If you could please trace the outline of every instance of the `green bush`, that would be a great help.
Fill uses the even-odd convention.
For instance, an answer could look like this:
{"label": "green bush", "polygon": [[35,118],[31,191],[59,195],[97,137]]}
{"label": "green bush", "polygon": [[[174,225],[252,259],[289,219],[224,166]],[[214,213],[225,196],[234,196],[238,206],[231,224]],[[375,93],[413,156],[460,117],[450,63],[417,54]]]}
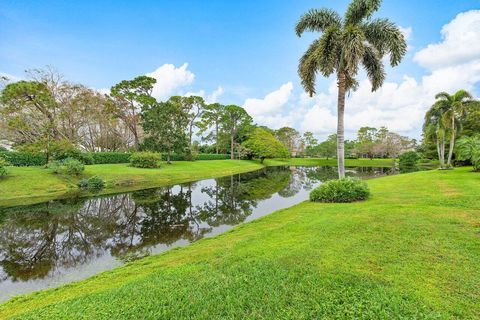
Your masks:
{"label": "green bush", "polygon": [[90,165],[94,164],[94,159],[92,155],[90,153],[82,152],[79,150],[71,150],[57,154],[53,157],[56,160],[63,160],[69,158],[75,159],[81,162],[86,165]]}
{"label": "green bush", "polygon": [[42,153],[20,152],[0,152],[0,156],[4,158],[13,166],[44,166],[46,163],[46,156]]}
{"label": "green bush", "polygon": [[66,158],[68,159],[60,160],[56,160],[48,164],[48,169],[52,171],[53,173],[57,174],[61,173],[74,176],[79,176],[84,170],[84,164],[80,161],[76,159],[70,158]]}
{"label": "green bush", "polygon": [[88,154],[92,156],[92,157],[94,161],[92,161],[96,164],[110,164],[125,163],[129,163],[130,161],[131,154],[129,153],[115,152],[94,152]]}
{"label": "green bush", "polygon": [[404,153],[399,156],[399,166],[402,167],[414,167],[419,159],[421,158],[417,152],[413,151],[409,151]]}
{"label": "green bush", "polygon": [[343,203],[364,200],[370,196],[370,192],[367,184],[363,181],[356,178],[349,178],[351,177],[337,180],[332,180],[328,181],[311,191],[310,196],[310,201],[333,203]]}
{"label": "green bush", "polygon": [[157,153],[149,152],[137,152],[132,154],[130,158],[130,162],[131,166],[139,168],[156,168],[160,165],[158,164],[161,159],[161,155]]}
{"label": "green bush", "polygon": [[0,178],[4,177],[4,176],[8,175],[8,171],[6,167],[10,165],[10,164],[4,157],[0,156]]}
{"label": "green bush", "polygon": [[69,175],[76,176],[80,175],[84,170],[84,164],[80,161],[76,159],[70,158],[68,158],[63,161],[62,167],[64,168],[64,172]]}
{"label": "green bush", "polygon": [[88,179],[83,179],[78,182],[78,187],[85,190],[94,191],[98,191],[102,189],[105,185],[105,182],[101,178],[97,176],[94,176]]}

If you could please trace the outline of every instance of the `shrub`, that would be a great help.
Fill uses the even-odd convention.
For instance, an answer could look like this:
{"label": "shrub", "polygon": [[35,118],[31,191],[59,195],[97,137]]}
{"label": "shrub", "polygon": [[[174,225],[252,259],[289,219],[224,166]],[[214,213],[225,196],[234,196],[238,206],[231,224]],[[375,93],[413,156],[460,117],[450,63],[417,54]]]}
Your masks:
{"label": "shrub", "polygon": [[457,142],[456,151],[456,155],[459,160],[467,160],[472,164],[475,171],[480,171],[480,134],[470,137],[466,137],[461,139]]}
{"label": "shrub", "polygon": [[97,176],[94,176],[88,179],[84,179],[80,180],[77,184],[79,188],[84,189],[91,191],[98,191],[102,189],[105,185],[105,182],[101,178]]}
{"label": "shrub", "polygon": [[70,158],[66,158],[68,159],[60,160],[56,160],[48,164],[48,169],[57,174],[60,173],[69,174],[67,175],[77,176],[81,174],[84,170],[84,164],[78,160],[76,159]]}
{"label": "shrub", "polygon": [[78,160],[72,158],[68,158],[63,161],[62,167],[64,168],[64,172],[69,175],[77,176],[81,174],[84,170],[84,164]]}
{"label": "shrub", "polygon": [[337,180],[332,180],[328,181],[311,191],[310,196],[310,201],[333,203],[343,203],[364,200],[370,196],[370,192],[367,184],[363,181],[356,178],[345,178]]}
{"label": "shrub", "polygon": [[414,151],[409,151],[404,153],[399,156],[399,163],[400,167],[414,167],[420,158],[419,154]]}
{"label": "shrub", "polygon": [[108,164],[125,163],[129,163],[130,161],[131,154],[129,153],[117,152],[95,152],[93,153],[89,153],[92,157],[94,161],[92,161],[96,164]]}
{"label": "shrub", "polygon": [[132,154],[130,158],[130,162],[131,166],[139,168],[156,168],[159,166],[158,163],[161,159],[161,158],[160,154],[151,152],[137,152]]}
{"label": "shrub", "polygon": [[0,152],[0,156],[4,158],[13,166],[44,166],[46,163],[46,156],[42,153],[20,152]]}
{"label": "shrub", "polygon": [[8,174],[8,171],[6,167],[10,165],[10,164],[6,159],[1,156],[0,157],[0,179]]}

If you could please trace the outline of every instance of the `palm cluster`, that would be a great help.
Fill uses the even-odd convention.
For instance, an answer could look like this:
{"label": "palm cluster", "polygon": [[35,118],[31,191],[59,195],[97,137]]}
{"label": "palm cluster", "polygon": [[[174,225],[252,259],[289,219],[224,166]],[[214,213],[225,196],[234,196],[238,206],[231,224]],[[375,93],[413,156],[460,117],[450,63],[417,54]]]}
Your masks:
{"label": "palm cluster", "polygon": [[425,118],[424,131],[426,135],[426,138],[432,138],[436,140],[437,150],[441,168],[445,168],[445,148],[447,135],[450,135],[449,149],[446,166],[451,168],[452,162],[452,157],[454,149],[456,137],[461,128],[461,120],[465,115],[467,105],[473,101],[472,95],[468,92],[464,90],[458,90],[455,94],[451,95],[445,92],[441,92],[436,95],[436,101],[426,114]]}

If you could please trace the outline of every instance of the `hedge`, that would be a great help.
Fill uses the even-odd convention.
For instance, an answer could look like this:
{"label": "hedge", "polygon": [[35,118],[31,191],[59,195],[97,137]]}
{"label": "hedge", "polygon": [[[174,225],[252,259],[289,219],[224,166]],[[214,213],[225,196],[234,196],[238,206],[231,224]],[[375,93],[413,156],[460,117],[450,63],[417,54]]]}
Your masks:
{"label": "hedge", "polygon": [[130,159],[131,153],[113,152],[93,152],[89,153],[91,154],[94,160],[94,164],[108,164],[125,163],[129,163]]}
{"label": "hedge", "polygon": [[[35,154],[27,152],[0,151],[0,156],[2,156],[13,166],[42,166],[46,165],[46,157],[43,153]],[[81,153],[93,156],[94,164],[106,164],[129,163],[130,159],[131,153],[115,152],[90,152],[88,153]],[[230,159],[230,154],[198,154],[195,160],[219,160]],[[173,154],[171,156],[171,161],[185,161],[185,155]],[[162,160],[167,161],[167,155],[162,153]]]}
{"label": "hedge", "polygon": [[0,152],[0,155],[4,158],[13,166],[42,166],[46,164],[46,158],[44,154],[35,154],[27,152],[10,152]]}

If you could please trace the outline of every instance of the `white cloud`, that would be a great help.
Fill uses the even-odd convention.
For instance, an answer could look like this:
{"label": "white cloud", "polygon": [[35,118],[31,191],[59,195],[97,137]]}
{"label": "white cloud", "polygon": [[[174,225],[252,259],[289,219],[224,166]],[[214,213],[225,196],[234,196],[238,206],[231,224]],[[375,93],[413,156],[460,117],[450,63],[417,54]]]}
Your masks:
{"label": "white cloud", "polygon": [[203,98],[207,104],[218,102],[218,98],[224,93],[224,91],[223,87],[219,86],[214,91],[207,95],[205,91],[206,90],[200,90],[196,92],[188,92],[183,96],[199,96]]}
{"label": "white cloud", "polygon": [[252,98],[246,99],[243,106],[250,115],[254,116],[261,115],[270,114],[274,112],[278,112],[288,101],[292,94],[293,86],[292,82],[289,82],[282,85],[279,89],[272,92],[268,94],[262,99]]}
{"label": "white cloud", "polygon": [[404,35],[406,41],[411,40],[412,32],[412,28],[410,27],[402,27],[400,26],[399,28],[401,33]]}
{"label": "white cloud", "polygon": [[480,10],[472,10],[457,15],[452,21],[444,26],[441,31],[442,41],[438,43],[432,44],[421,50],[414,56],[414,60],[427,69],[434,70],[451,66],[455,66],[461,64],[480,59]]}
{"label": "white cloud", "polygon": [[176,93],[181,88],[189,85],[193,83],[195,76],[192,72],[188,70],[188,63],[184,63],[183,65],[177,68],[172,64],[165,64],[160,67],[154,71],[145,75],[155,78],[157,82],[154,86],[152,95],[156,98],[162,100],[167,98]]}

